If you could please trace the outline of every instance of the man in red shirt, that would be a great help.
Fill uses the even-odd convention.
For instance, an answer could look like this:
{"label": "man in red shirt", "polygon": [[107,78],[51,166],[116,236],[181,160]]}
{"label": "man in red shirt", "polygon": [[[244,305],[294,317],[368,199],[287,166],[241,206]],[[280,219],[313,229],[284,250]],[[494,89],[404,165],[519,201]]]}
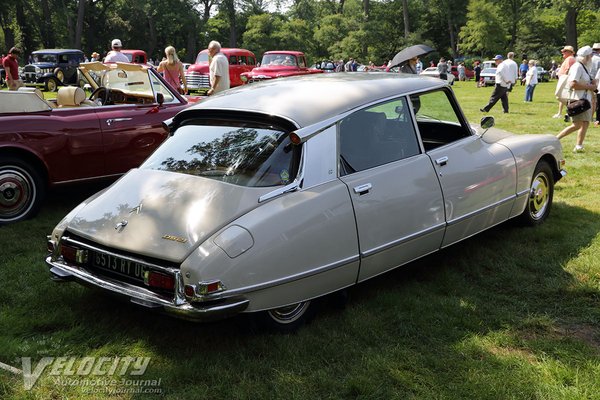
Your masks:
{"label": "man in red shirt", "polygon": [[23,81],[20,79],[18,71],[18,61],[17,59],[20,54],[20,50],[13,46],[10,50],[8,55],[2,59],[2,65],[5,69],[7,86],[9,90],[18,90],[19,87],[24,86]]}

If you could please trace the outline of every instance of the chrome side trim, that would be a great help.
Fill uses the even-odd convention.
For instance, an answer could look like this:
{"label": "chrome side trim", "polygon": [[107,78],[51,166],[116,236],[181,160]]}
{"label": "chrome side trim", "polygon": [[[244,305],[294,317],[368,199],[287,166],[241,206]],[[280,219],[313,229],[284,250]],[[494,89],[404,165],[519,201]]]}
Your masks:
{"label": "chrome side trim", "polygon": [[516,197],[516,198],[520,198],[521,197],[529,194],[530,192],[530,188],[528,188],[519,192],[517,192]]}
{"label": "chrome side trim", "polygon": [[361,259],[358,254],[326,265],[318,267],[283,278],[275,279],[271,281],[235,289],[227,290],[223,292],[212,295],[200,295],[197,297],[205,301],[218,299],[227,296],[227,297],[240,295],[260,290],[266,289],[271,287],[285,284],[332,270],[346,265]]}
{"label": "chrome side trim", "polygon": [[292,183],[274,190],[259,197],[258,202],[260,203],[269,200],[285,193],[295,191],[300,188],[301,179],[296,178]]}
{"label": "chrome side trim", "polygon": [[[463,215],[448,222],[448,226],[456,224],[463,221],[467,219],[486,212],[493,208],[497,207],[501,205],[515,200],[517,196],[512,194],[511,196],[490,205],[486,206],[482,208]],[[529,189],[525,192],[529,193]]]}
{"label": "chrome side trim", "polygon": [[82,178],[70,180],[53,182],[52,184],[55,185],[69,184],[74,183],[90,181],[104,179],[120,177],[126,173],[120,173],[118,174],[112,174],[108,175],[98,176],[87,178]]}
{"label": "chrome side trim", "polygon": [[379,246],[365,251],[360,253],[362,257],[367,257],[380,252],[396,246],[410,241],[429,234],[434,232],[440,229],[445,229],[446,223],[444,222],[423,230],[407,236],[400,238],[388,243]]}
{"label": "chrome side trim", "polygon": [[156,264],[137,258],[128,256],[110,251],[105,250],[95,246],[72,239],[67,236],[63,236],[61,239],[61,242],[71,243],[86,249],[116,257],[138,263],[146,265],[153,268],[170,274],[179,273],[179,269],[177,269],[166,267]]}

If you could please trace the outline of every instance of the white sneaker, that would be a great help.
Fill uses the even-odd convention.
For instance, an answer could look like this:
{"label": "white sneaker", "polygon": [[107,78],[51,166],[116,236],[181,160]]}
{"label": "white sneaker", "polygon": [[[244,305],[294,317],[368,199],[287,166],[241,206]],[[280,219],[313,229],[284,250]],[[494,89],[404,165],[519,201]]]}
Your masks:
{"label": "white sneaker", "polygon": [[583,145],[576,145],[573,150],[574,153],[580,153],[584,151],[584,149]]}
{"label": "white sneaker", "polygon": [[563,115],[556,113],[558,114],[553,115],[552,118],[556,118],[555,119],[563,117],[561,116]]}

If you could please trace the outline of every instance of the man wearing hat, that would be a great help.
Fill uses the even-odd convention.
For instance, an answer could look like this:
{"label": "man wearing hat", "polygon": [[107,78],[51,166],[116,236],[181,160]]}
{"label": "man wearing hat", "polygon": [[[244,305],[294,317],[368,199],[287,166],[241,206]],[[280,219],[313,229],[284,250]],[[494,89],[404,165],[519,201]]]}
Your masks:
{"label": "man wearing hat", "polygon": [[18,57],[21,53],[19,49],[13,46],[9,51],[8,55],[0,60],[2,65],[5,70],[6,74],[6,79],[7,85],[9,90],[17,90],[24,85],[22,80],[20,79],[18,71]]}
{"label": "man wearing hat", "polygon": [[104,61],[107,62],[125,62],[125,63],[129,62],[129,59],[125,55],[121,53],[122,44],[120,40],[118,39],[114,39],[111,44],[112,50],[107,55]]}
{"label": "man wearing hat", "polygon": [[512,84],[515,82],[516,74],[513,76],[514,71],[512,71],[511,66],[503,61],[502,55],[495,55],[494,60],[497,66],[495,76],[495,86],[488,103],[486,106],[480,109],[481,112],[489,112],[499,99],[501,102],[504,113],[509,113],[509,108],[508,97],[507,93]]}
{"label": "man wearing hat", "polygon": [[95,52],[94,51],[91,55],[91,60],[90,60],[91,62],[100,61],[100,57],[99,53]]}
{"label": "man wearing hat", "polygon": [[[575,52],[573,46],[567,45],[560,50],[563,57],[563,61],[557,73],[557,77],[559,80],[558,84],[562,83],[561,82],[561,76],[567,76],[571,67],[576,61],[574,56]],[[553,116],[553,118],[559,118],[563,117],[563,111],[564,103],[559,100],[559,108],[558,113]]]}

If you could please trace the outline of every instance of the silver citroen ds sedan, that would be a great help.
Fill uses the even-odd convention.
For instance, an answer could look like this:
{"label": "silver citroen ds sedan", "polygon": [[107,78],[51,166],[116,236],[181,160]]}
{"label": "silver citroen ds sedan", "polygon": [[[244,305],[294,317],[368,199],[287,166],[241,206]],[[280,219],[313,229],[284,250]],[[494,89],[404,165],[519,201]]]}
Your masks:
{"label": "silver citroen ds sedan", "polygon": [[165,122],[172,135],[138,168],[130,171],[116,183],[80,204],[59,223],[49,237],[49,253],[46,262],[55,281],[73,280],[117,294],[138,305],[155,308],[186,319],[204,320],[254,312],[264,321],[284,331],[300,326],[319,297],[350,287],[515,217],[533,226],[547,219],[552,204],[554,184],[565,174],[561,143],[551,135],[515,135],[493,128],[493,117],[482,118],[481,127],[470,127],[447,83],[438,79],[398,74],[372,73],[366,74],[323,74],[270,81],[238,88],[202,101]]}

